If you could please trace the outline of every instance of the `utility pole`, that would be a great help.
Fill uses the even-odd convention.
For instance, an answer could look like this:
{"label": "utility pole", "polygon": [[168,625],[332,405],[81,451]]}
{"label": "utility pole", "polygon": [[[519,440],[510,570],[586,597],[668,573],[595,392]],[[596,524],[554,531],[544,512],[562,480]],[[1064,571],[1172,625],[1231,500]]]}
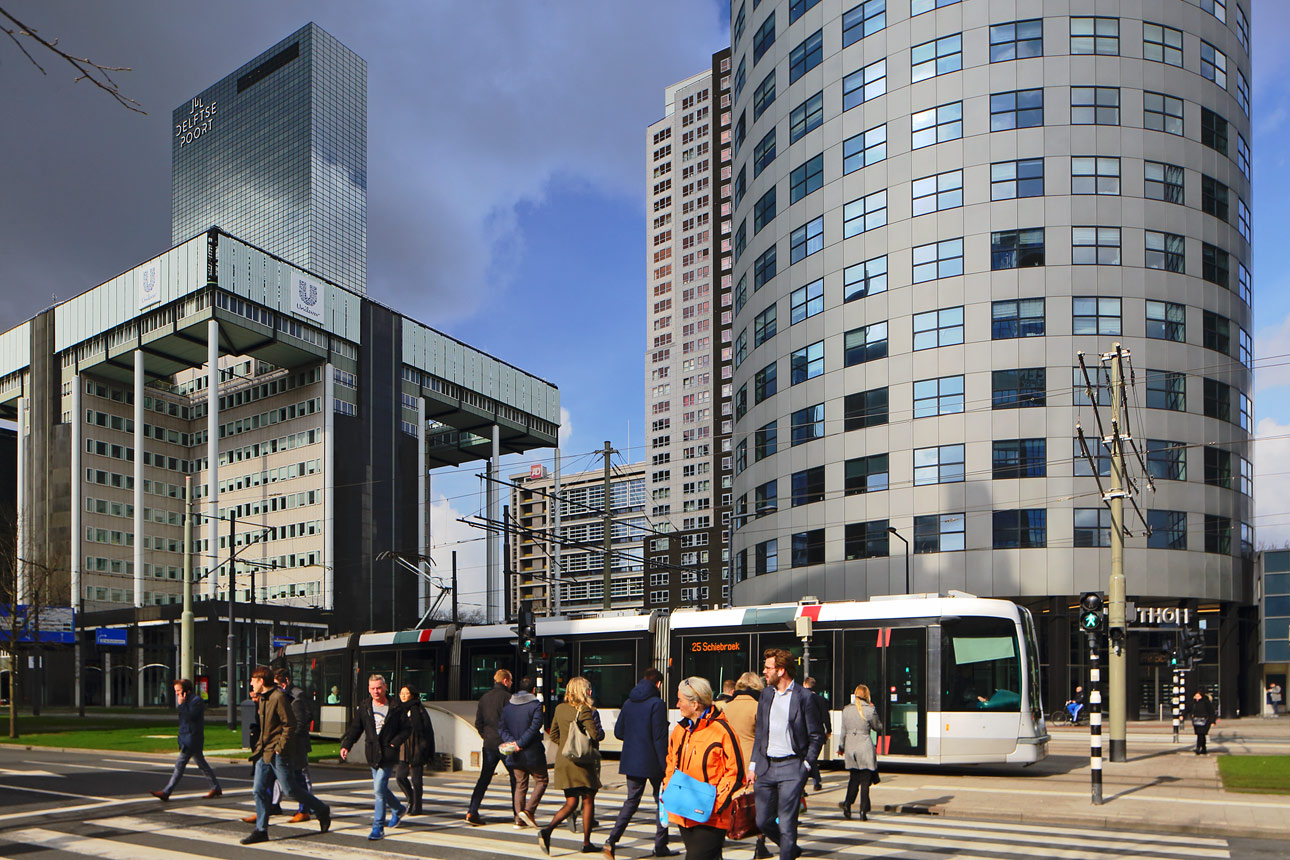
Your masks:
{"label": "utility pole", "polygon": [[610,441],[606,440],[602,452],[604,464],[603,537],[603,607],[606,611],[611,608],[611,536],[612,524],[611,503],[610,458],[612,454],[617,453],[611,446]]}
{"label": "utility pole", "polygon": [[184,551],[183,574],[183,608],[181,619],[180,677],[194,680],[194,616],[192,603],[193,599],[193,553],[192,549],[193,527],[192,477],[188,474],[185,479]]}
{"label": "utility pole", "polygon": [[1109,717],[1109,759],[1113,762],[1127,761],[1126,734],[1127,659],[1126,654],[1126,581],[1124,569],[1124,499],[1128,492],[1128,484],[1125,470],[1121,430],[1125,425],[1123,418],[1123,357],[1125,352],[1117,341],[1108,357],[1111,364],[1111,475],[1110,503],[1111,519],[1111,569],[1108,592],[1109,625],[1108,682]]}
{"label": "utility pole", "polygon": [[561,615],[561,554],[563,537],[562,532],[562,502],[560,498],[561,480],[561,452],[558,446],[554,453],[554,472],[552,497],[548,505],[553,513],[553,531],[555,538],[554,545],[547,555],[550,560],[548,575],[548,614],[557,616]]}
{"label": "utility pole", "polygon": [[458,582],[457,551],[453,550],[451,554],[452,609],[452,623],[455,625],[459,623]]}
{"label": "utility pole", "polygon": [[235,727],[235,645],[234,622],[235,596],[235,570],[234,551],[236,518],[229,507],[229,548],[230,554],[227,584],[228,590],[228,626],[226,652],[227,690],[227,726],[230,731]]}

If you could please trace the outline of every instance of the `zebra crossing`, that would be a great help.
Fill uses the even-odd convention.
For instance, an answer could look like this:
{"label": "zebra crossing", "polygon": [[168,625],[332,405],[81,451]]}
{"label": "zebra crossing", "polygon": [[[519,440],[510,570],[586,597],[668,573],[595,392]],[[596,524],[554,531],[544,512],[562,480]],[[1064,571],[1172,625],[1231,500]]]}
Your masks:
{"label": "zebra crossing", "polygon": [[[270,842],[247,847],[238,842],[250,829],[238,820],[251,805],[247,792],[212,803],[182,802],[167,804],[142,814],[110,814],[85,821],[18,827],[0,832],[0,856],[29,855],[31,860],[47,857],[91,857],[106,860],[156,860],[201,857],[238,858],[285,854],[310,860],[425,858],[432,860],[472,860],[476,856],[543,859],[534,829],[514,830],[504,777],[495,781],[481,810],[490,826],[471,827],[462,820],[474,783],[447,777],[426,781],[425,815],[409,818],[378,842],[368,842],[372,811],[370,787],[353,781],[317,784],[314,791],[333,807],[333,821],[329,834],[320,836],[316,821],[292,825],[278,816],[271,819]],[[837,808],[815,807],[802,818],[799,844],[805,857],[896,857],[906,860],[1066,860],[1093,858],[1121,860],[1222,860],[1231,856],[1227,839],[1086,828],[996,823],[877,813],[866,823],[844,820]],[[619,858],[639,858],[652,851],[654,827],[643,808],[616,848]],[[622,790],[603,790],[596,800],[600,825],[592,840],[600,844],[626,795]],[[553,833],[552,856],[578,854],[582,836],[564,825]],[[727,842],[727,860],[750,860],[753,841]],[[545,822],[557,807],[561,794],[553,789],[539,811],[539,822]],[[681,849],[680,838],[674,831],[672,847]]]}

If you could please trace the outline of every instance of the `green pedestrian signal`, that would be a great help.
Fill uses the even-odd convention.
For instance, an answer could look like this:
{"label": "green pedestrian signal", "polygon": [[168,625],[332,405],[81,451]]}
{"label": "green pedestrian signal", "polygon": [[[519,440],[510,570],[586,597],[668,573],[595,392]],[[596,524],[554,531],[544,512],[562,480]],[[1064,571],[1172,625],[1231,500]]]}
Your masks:
{"label": "green pedestrian signal", "polygon": [[1099,611],[1083,611],[1080,616],[1080,628],[1086,632],[1095,632],[1101,629],[1103,622],[1103,614]]}

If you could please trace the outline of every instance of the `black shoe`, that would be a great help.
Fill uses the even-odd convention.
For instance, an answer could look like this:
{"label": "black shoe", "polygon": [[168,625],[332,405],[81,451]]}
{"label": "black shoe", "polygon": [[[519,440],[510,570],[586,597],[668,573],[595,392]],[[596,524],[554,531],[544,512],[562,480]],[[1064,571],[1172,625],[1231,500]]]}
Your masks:
{"label": "black shoe", "polygon": [[802,852],[799,846],[795,845],[792,848],[791,857],[795,860],[801,856]]}
{"label": "black shoe", "polygon": [[240,840],[240,844],[245,845],[255,844],[269,841],[267,831],[257,829],[245,837]]}
{"label": "black shoe", "polygon": [[318,814],[317,819],[321,833],[327,833],[330,827],[331,820],[330,808]]}
{"label": "black shoe", "polygon": [[666,857],[679,856],[681,852],[673,849],[666,848],[661,851],[656,850],[649,856],[656,857]]}
{"label": "black shoe", "polygon": [[822,783],[816,782],[813,788],[813,792],[818,793],[823,791],[823,787]]}
{"label": "black shoe", "polygon": [[269,815],[276,815],[280,816],[285,814],[280,805],[279,804],[275,804],[270,806],[269,811]]}
{"label": "black shoe", "polygon": [[165,791],[159,790],[155,790],[150,792],[150,794],[163,802],[168,801],[169,795]]}
{"label": "black shoe", "polygon": [[538,833],[538,838],[539,846],[543,853],[549,857],[550,853],[551,831],[546,828],[541,828]]}
{"label": "black shoe", "polygon": [[754,853],[754,860],[766,860],[773,856],[767,846],[765,836],[758,838],[755,844]]}
{"label": "black shoe", "polygon": [[588,842],[583,844],[580,852],[586,854],[596,853],[600,851],[600,847]]}
{"label": "black shoe", "polygon": [[486,822],[478,813],[468,812],[465,818],[465,822],[473,826],[482,826],[486,824]]}
{"label": "black shoe", "polygon": [[863,811],[859,813],[859,821],[868,821],[867,813]]}
{"label": "black shoe", "polygon": [[[851,806],[843,801],[838,804],[842,811],[844,818],[850,820],[852,816]],[[863,813],[861,813],[862,817]]]}

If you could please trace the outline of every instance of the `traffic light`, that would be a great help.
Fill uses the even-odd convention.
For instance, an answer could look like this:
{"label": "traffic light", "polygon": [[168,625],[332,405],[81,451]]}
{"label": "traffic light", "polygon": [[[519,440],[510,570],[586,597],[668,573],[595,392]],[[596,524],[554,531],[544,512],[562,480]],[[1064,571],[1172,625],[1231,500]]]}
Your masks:
{"label": "traffic light", "polygon": [[517,628],[519,650],[526,660],[535,652],[536,640],[535,620],[533,610],[528,605],[521,605],[519,612]]}
{"label": "traffic light", "polygon": [[1096,633],[1101,631],[1104,625],[1103,604],[1102,596],[1097,592],[1086,592],[1081,595],[1079,623],[1081,630],[1086,633]]}
{"label": "traffic light", "polygon": [[1179,657],[1176,646],[1172,643],[1166,643],[1164,647],[1164,651],[1168,664],[1172,669],[1176,669],[1179,665]]}
{"label": "traffic light", "polygon": [[1183,656],[1186,667],[1190,669],[1201,663],[1204,657],[1204,632],[1197,629],[1184,629]]}

